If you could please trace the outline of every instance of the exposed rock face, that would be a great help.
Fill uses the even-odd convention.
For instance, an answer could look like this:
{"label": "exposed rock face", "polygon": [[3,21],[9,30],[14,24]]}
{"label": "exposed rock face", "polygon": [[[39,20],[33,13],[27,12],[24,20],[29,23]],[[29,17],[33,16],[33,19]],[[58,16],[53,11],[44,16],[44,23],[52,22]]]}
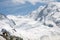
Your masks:
{"label": "exposed rock face", "polygon": [[18,37],[9,35],[7,32],[5,32],[1,35],[0,36],[0,40],[23,40],[23,38]]}
{"label": "exposed rock face", "polygon": [[0,40],[24,40],[22,38],[11,36],[10,39],[7,37],[3,38],[5,37],[0,36]]}

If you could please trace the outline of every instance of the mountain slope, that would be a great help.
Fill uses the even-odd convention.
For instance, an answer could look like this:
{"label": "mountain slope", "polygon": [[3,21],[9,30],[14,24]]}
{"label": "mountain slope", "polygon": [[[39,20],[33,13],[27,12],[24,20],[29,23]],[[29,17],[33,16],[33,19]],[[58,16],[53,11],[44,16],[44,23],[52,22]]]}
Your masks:
{"label": "mountain slope", "polygon": [[[16,38],[21,37],[19,35],[21,34],[18,34],[16,30],[14,29],[14,25],[15,25],[14,21],[6,17],[5,15],[1,14],[0,15],[0,39],[2,40],[10,40],[10,37],[15,38],[13,37],[18,37]],[[1,38],[2,38],[3,39],[1,39]],[[12,40],[12,39],[11,38],[11,40]]]}

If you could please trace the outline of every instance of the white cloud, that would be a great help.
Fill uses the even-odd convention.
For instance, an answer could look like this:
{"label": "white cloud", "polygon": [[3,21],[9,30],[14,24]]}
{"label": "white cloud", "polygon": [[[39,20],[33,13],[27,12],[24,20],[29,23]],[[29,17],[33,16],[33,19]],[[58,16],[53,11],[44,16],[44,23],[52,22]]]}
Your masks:
{"label": "white cloud", "polygon": [[12,0],[13,3],[25,3],[25,0]]}
{"label": "white cloud", "polygon": [[25,3],[26,1],[32,3],[32,4],[36,4],[38,2],[46,2],[57,1],[55,0],[12,0],[13,3]]}

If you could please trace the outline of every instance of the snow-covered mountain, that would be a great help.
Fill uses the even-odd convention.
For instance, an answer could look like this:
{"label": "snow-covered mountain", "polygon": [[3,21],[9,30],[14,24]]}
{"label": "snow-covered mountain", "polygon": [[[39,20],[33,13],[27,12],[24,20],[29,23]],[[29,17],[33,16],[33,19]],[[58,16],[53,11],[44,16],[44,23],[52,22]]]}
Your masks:
{"label": "snow-covered mountain", "polygon": [[[37,10],[33,11],[29,16],[31,18],[37,20],[41,22],[46,23],[46,20],[48,23],[48,20],[55,22],[58,20],[59,20],[60,14],[60,3],[58,2],[50,2],[52,3],[48,3],[48,4],[44,6],[40,6]],[[57,17],[57,15],[58,15],[58,16]]]}
{"label": "snow-covered mountain", "polygon": [[[14,29],[14,25],[16,25],[15,22],[12,19],[7,18],[8,17],[2,14],[0,14],[0,40],[5,40],[6,37],[6,40],[9,40],[10,39],[10,36],[16,36],[16,37],[20,37],[16,30]],[[2,35],[3,37],[1,37]],[[3,38],[3,39],[1,39],[1,38]],[[7,39],[8,38],[8,39]]]}
{"label": "snow-covered mountain", "polygon": [[[25,16],[20,16],[8,15],[6,16],[2,14],[0,14],[0,35],[4,35],[2,34],[6,32],[9,34],[9,37],[12,36],[18,37],[23,39],[17,39],[20,40],[60,40],[60,5],[59,7],[60,3],[58,2],[51,2],[45,5],[46,6],[41,6],[36,10],[30,13],[29,15]],[[11,40],[11,39],[10,38],[10,40]]]}

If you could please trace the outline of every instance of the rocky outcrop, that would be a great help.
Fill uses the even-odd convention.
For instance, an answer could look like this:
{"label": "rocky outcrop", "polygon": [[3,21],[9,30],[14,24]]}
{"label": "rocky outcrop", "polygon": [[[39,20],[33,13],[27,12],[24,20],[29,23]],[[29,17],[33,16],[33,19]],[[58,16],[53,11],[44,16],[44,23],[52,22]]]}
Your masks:
{"label": "rocky outcrop", "polygon": [[14,36],[9,35],[8,32],[4,32],[1,36],[0,34],[0,40],[23,40],[23,38]]}

